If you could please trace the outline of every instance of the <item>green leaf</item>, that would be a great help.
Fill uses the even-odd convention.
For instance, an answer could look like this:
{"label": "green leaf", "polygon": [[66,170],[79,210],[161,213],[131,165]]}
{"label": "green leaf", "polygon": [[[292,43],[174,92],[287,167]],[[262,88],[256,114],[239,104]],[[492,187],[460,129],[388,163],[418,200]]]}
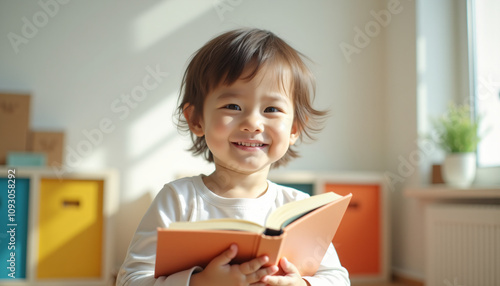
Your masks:
{"label": "green leaf", "polygon": [[436,143],[446,152],[455,153],[473,152],[475,151],[480,140],[478,133],[480,118],[474,118],[472,117],[469,105],[463,104],[465,105],[457,106],[451,103],[446,114],[432,121],[432,123],[438,135],[437,138],[433,138]]}

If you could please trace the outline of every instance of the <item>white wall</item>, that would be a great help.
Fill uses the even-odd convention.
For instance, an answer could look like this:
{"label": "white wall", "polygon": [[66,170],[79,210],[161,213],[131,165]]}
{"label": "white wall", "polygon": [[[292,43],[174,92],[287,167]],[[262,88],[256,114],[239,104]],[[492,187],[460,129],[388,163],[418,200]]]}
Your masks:
{"label": "white wall", "polygon": [[388,26],[385,57],[386,66],[385,83],[385,131],[386,141],[384,146],[385,162],[386,169],[385,174],[388,180],[391,193],[392,246],[392,265],[393,269],[405,275],[419,279],[423,278],[423,254],[421,218],[415,215],[419,213],[418,205],[404,196],[404,187],[415,183],[418,179],[418,159],[414,155],[418,153],[417,138],[417,114],[416,49],[416,4],[412,1],[402,1],[404,9],[394,18],[394,22]]}
{"label": "white wall", "polygon": [[[182,173],[209,172],[211,166],[185,152],[190,140],[178,134],[172,122],[172,112],[175,107],[181,77],[190,55],[216,34],[235,27],[250,26],[268,29],[281,36],[297,49],[311,58],[315,63],[312,67],[318,82],[317,106],[331,108],[331,116],[316,142],[300,146],[302,156],[286,167],[291,170],[354,171],[379,171],[402,176],[403,180],[394,183],[393,200],[393,266],[421,278],[423,270],[421,222],[419,206],[402,195],[403,186],[418,179],[418,170],[401,175],[401,159],[411,160],[418,136],[417,91],[417,10],[415,2],[410,0],[274,1],[184,1],[178,0],[136,1],[125,4],[121,1],[71,1],[67,4],[49,5],[46,12],[40,3],[60,3],[54,0],[28,1],[0,1],[0,91],[28,91],[33,95],[31,124],[34,129],[60,129],[66,132],[66,166],[68,173],[84,169],[117,168],[121,175],[120,202],[121,206],[116,227],[116,266],[121,263],[132,235],[151,199],[165,183]],[[145,87],[151,87],[140,100],[122,101],[123,97],[139,91]],[[9,32],[25,37],[25,41],[17,46],[8,39]],[[102,122],[109,125],[101,137],[96,135]],[[161,70],[155,81],[151,70]],[[28,28],[33,24],[37,31]]]}
{"label": "white wall", "polygon": [[[424,212],[424,204],[418,200],[404,197],[404,186],[417,184],[421,185],[430,184],[431,164],[440,164],[444,154],[426,137],[432,132],[431,119],[443,114],[450,102],[465,103],[469,97],[466,1],[446,0],[441,1],[421,0],[414,3],[413,10],[414,15],[404,19],[403,24],[390,26],[387,45],[397,52],[387,59],[388,66],[387,79],[392,82],[388,86],[388,96],[387,106],[393,106],[393,112],[390,116],[386,126],[392,126],[388,134],[389,141],[399,146],[399,151],[389,145],[387,171],[404,179],[401,181],[395,180],[392,197],[393,217],[393,271],[423,280],[425,259],[425,231],[423,222]],[[491,175],[485,173],[483,181],[491,180]],[[401,98],[403,94],[412,94],[405,100]],[[400,41],[401,37],[407,37],[407,42]],[[400,124],[400,120],[408,124]],[[401,86],[398,82],[405,83]]]}

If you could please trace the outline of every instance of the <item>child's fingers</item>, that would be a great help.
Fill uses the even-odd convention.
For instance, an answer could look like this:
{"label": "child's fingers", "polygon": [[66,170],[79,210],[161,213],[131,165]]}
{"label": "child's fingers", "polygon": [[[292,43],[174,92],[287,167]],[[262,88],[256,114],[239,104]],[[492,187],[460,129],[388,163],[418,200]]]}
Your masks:
{"label": "child's fingers", "polygon": [[218,256],[214,258],[211,262],[212,263],[216,265],[222,266],[223,265],[229,264],[230,261],[236,256],[238,249],[237,245],[233,244],[230,247]]}
{"label": "child's fingers", "polygon": [[301,275],[295,265],[289,262],[286,258],[282,258],[279,263],[282,269],[286,275],[284,276],[265,276],[260,280],[268,285],[276,286],[283,285],[298,285],[296,281],[302,281]]}
{"label": "child's fingers", "polygon": [[285,273],[289,274],[290,273],[299,273],[299,272],[295,265],[291,263],[284,257],[280,260],[280,265]]}
{"label": "child's fingers", "polygon": [[244,274],[249,274],[255,272],[259,269],[270,260],[269,259],[267,256],[262,256],[257,258],[256,258],[244,263],[240,265],[240,271]]}
{"label": "child's fingers", "polygon": [[286,276],[265,276],[261,281],[267,285],[286,285],[290,284],[291,280],[291,278]]}
{"label": "child's fingers", "polygon": [[266,276],[275,274],[279,269],[277,266],[269,266],[271,267],[266,267],[258,270],[248,275],[247,276],[247,281],[259,281],[264,277]]}

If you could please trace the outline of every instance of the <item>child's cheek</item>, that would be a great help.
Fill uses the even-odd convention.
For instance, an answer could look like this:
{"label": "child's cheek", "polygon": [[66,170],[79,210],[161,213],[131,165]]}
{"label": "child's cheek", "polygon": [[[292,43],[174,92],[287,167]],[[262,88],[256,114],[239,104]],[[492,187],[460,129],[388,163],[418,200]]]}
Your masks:
{"label": "child's cheek", "polygon": [[279,129],[278,127],[279,132],[283,133],[288,132],[291,128],[291,124],[290,126],[289,122],[282,121],[279,125]]}
{"label": "child's cheek", "polygon": [[292,121],[290,120],[281,120],[276,126],[276,130],[282,134],[287,136],[290,134],[292,126]]}
{"label": "child's cheek", "polygon": [[232,117],[228,116],[223,116],[218,118],[217,118],[214,123],[214,130],[217,132],[222,132],[220,133],[226,132],[228,131],[232,124],[234,120]]}
{"label": "child's cheek", "polygon": [[222,122],[223,126],[228,126],[232,125],[232,123],[234,120],[234,118],[230,116],[226,116],[222,118]]}

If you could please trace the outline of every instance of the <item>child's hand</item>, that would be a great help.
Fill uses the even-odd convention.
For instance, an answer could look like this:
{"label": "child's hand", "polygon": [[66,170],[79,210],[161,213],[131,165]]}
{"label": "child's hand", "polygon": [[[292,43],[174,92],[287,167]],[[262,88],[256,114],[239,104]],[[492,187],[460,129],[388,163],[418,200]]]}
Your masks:
{"label": "child's hand", "polygon": [[285,258],[280,259],[280,265],[286,275],[282,276],[273,276],[269,275],[264,277],[261,281],[268,285],[285,286],[309,286],[309,283],[303,280],[299,272],[296,267]]}
{"label": "child's hand", "polygon": [[265,276],[275,274],[280,269],[276,266],[272,266],[260,269],[262,266],[268,262],[269,258],[266,256],[256,258],[244,263],[229,265],[230,261],[236,256],[238,250],[236,245],[232,244],[230,248],[212,260],[203,271],[195,274],[191,277],[190,286],[201,285],[207,286],[212,285],[220,286],[229,285],[265,285],[259,281]]}

